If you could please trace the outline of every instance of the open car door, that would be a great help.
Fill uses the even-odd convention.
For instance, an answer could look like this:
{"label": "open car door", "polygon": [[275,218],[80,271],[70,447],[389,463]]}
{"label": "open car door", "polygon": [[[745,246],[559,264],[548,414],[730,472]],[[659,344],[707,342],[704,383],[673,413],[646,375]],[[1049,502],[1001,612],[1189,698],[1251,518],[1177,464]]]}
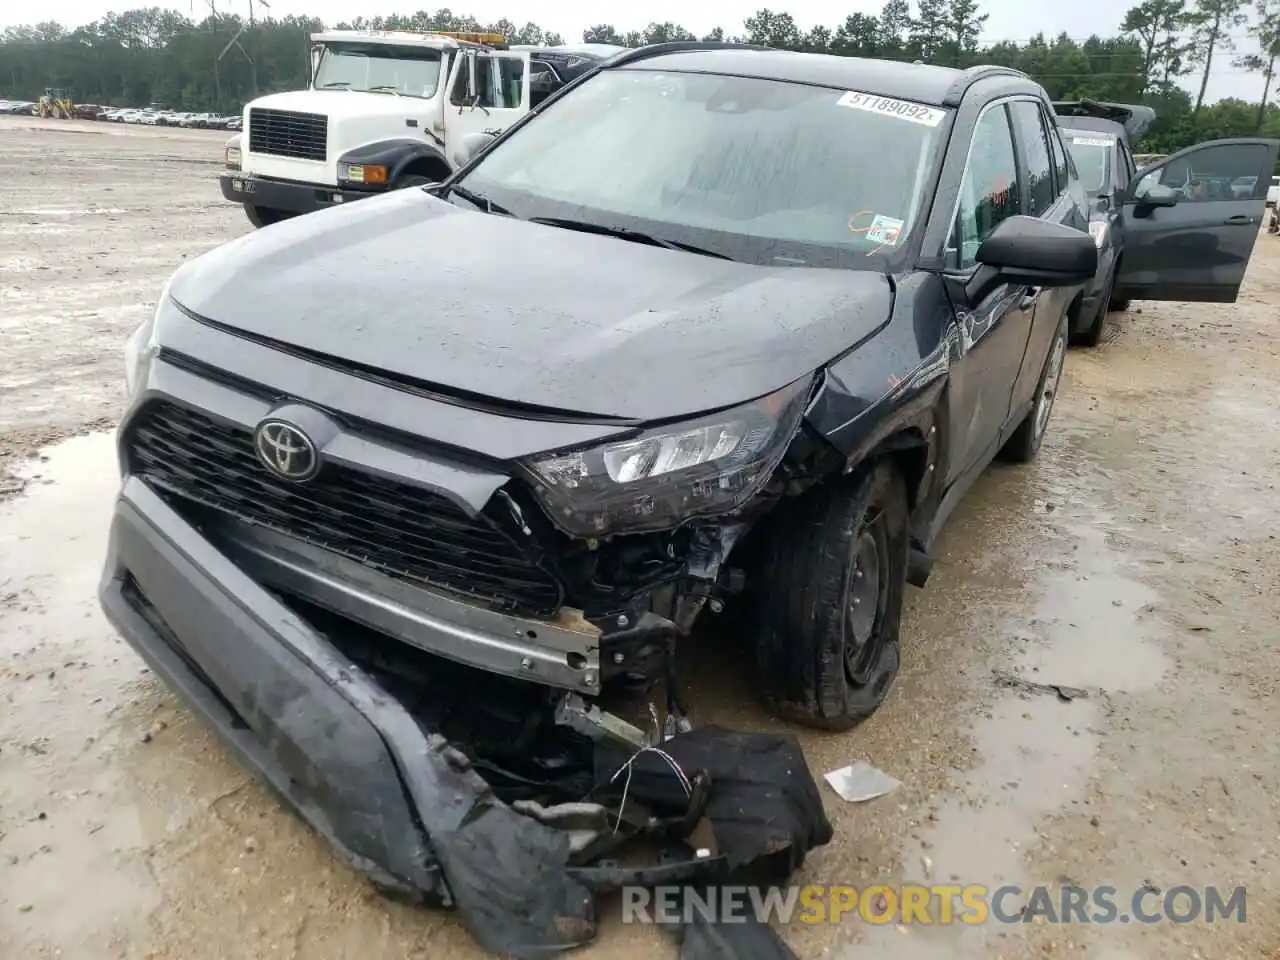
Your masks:
{"label": "open car door", "polygon": [[[1123,195],[1124,246],[1114,297],[1118,299],[1137,299],[1231,303],[1236,300],[1264,216],[1266,191],[1280,146],[1279,140],[1244,138],[1205,142],[1182,150],[1138,171]],[[1252,193],[1243,196],[1232,186],[1247,177],[1256,177]]]}

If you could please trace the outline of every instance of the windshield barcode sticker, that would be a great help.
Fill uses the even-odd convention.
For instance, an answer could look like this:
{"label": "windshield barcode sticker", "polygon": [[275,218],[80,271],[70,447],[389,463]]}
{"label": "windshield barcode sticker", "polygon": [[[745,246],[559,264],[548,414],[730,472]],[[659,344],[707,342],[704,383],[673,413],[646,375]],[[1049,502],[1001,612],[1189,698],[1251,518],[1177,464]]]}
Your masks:
{"label": "windshield barcode sticker", "polygon": [[931,127],[937,127],[945,117],[945,111],[915,103],[858,92],[850,91],[843,94],[837,101],[838,105],[901,119]]}
{"label": "windshield barcode sticker", "polygon": [[1109,147],[1113,146],[1115,142],[1114,138],[1100,137],[1073,137],[1071,141],[1073,145],[1104,147]]}
{"label": "windshield barcode sticker", "polygon": [[866,234],[868,240],[875,243],[886,246],[896,246],[904,225],[904,221],[900,219],[877,214]]}

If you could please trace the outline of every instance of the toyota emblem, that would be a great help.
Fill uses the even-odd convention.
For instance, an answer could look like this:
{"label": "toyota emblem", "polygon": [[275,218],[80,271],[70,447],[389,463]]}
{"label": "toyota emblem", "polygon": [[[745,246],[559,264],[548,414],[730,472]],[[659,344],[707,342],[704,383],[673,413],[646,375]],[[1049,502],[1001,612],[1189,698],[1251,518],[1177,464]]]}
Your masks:
{"label": "toyota emblem", "polygon": [[258,457],[271,472],[284,479],[295,482],[303,482],[311,479],[318,473],[320,466],[320,457],[313,441],[300,428],[281,420],[265,420],[258,425],[255,432],[255,446]]}

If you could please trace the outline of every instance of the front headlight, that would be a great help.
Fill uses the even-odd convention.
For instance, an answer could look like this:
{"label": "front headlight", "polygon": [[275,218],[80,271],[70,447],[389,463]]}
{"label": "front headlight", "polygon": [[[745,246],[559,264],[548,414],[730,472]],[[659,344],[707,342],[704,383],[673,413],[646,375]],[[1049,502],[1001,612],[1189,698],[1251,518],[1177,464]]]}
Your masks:
{"label": "front headlight", "polygon": [[130,400],[146,381],[148,369],[152,360],[158,351],[157,318],[162,310],[166,308],[169,296],[170,284],[166,283],[162,291],[155,310],[149,318],[141,323],[125,342],[124,351],[126,391]]}
{"label": "front headlight", "polygon": [[224,161],[227,168],[235,170],[240,170],[242,166],[242,155],[241,150],[240,139],[238,136],[230,139],[226,144],[224,150]]}
{"label": "front headlight", "polygon": [[1089,223],[1089,232],[1094,240],[1097,248],[1102,249],[1108,235],[1108,223],[1105,221],[1093,221]]}
{"label": "front headlight", "polygon": [[728,512],[743,504],[764,485],[788,446],[809,397],[810,377],[757,400],[683,423],[654,428],[634,438],[587,449],[534,457],[523,464],[537,497],[555,521],[568,534],[584,538],[671,528],[693,517]]}

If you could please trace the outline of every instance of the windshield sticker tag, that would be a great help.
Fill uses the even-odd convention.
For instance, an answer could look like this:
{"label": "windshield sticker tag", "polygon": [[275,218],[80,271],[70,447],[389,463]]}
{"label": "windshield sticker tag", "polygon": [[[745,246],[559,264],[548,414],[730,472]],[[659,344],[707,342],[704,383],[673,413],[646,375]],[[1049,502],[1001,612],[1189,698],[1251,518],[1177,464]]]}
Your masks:
{"label": "windshield sticker tag", "polygon": [[1077,145],[1103,147],[1109,147],[1113,146],[1115,142],[1114,138],[1100,137],[1084,137],[1076,136],[1072,138],[1072,144]]}
{"label": "windshield sticker tag", "polygon": [[945,111],[915,103],[853,91],[845,92],[836,103],[842,106],[901,119],[931,127],[937,127],[945,117]]}
{"label": "windshield sticker tag", "polygon": [[905,222],[901,219],[895,218],[882,215],[876,215],[866,233],[867,239],[874,243],[885,246],[896,246]]}

